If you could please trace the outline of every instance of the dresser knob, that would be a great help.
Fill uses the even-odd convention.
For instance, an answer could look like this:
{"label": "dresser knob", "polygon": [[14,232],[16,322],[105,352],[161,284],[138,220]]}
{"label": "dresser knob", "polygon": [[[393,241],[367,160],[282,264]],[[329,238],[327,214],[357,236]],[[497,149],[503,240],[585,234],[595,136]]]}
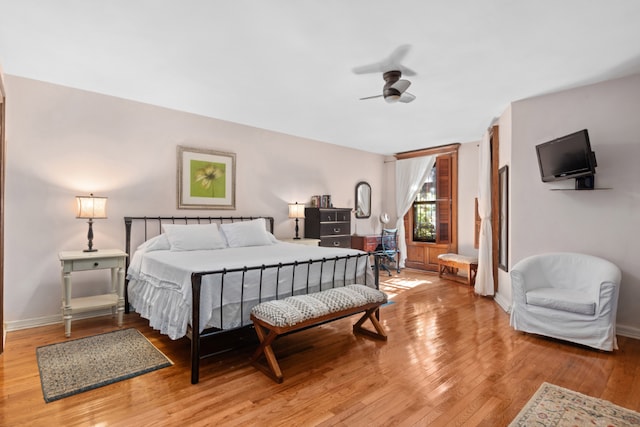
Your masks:
{"label": "dresser knob", "polygon": [[99,265],[99,263],[98,262],[94,262],[94,267],[98,267]]}

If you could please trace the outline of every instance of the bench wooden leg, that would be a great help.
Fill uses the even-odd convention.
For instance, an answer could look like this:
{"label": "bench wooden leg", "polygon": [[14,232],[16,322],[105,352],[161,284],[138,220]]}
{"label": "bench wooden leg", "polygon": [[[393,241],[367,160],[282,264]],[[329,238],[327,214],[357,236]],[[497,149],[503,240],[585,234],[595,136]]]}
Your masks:
{"label": "bench wooden leg", "polygon": [[477,268],[478,268],[477,264],[471,264],[469,268],[469,284],[470,286],[474,286],[477,273]]}
{"label": "bench wooden leg", "polygon": [[[363,315],[353,327],[354,333],[358,333],[369,336],[369,337],[385,341],[387,340],[387,336],[382,326],[379,322],[375,315],[379,307],[375,307],[365,311]],[[362,327],[363,323],[368,319],[369,319],[377,332],[373,332],[369,330]]]}
{"label": "bench wooden leg", "polygon": [[[268,334],[265,333],[265,328],[258,324],[253,325],[260,341],[260,345],[255,351],[251,359],[253,365],[275,381],[282,384],[283,379],[283,375],[276,358],[275,354],[271,345],[278,335],[276,332],[270,329]],[[260,357],[264,354],[269,370],[259,362]]]}

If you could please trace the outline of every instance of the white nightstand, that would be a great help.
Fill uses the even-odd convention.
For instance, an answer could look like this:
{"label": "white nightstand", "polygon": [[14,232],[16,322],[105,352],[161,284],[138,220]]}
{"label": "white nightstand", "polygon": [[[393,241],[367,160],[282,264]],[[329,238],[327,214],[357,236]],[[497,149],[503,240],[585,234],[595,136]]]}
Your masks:
{"label": "white nightstand", "polygon": [[[64,251],[59,253],[62,269],[62,284],[63,290],[62,311],[65,328],[65,334],[68,338],[71,333],[71,322],[73,313],[96,310],[111,307],[113,314],[117,314],[118,327],[122,325],[124,306],[124,289],[125,267],[127,254],[123,250],[113,249],[106,249],[93,252],[73,251]],[[72,289],[71,272],[78,271],[100,270],[102,269],[111,269],[111,292],[106,294],[79,298],[72,298]]]}
{"label": "white nightstand", "polygon": [[278,239],[281,241],[289,243],[301,244],[305,245],[314,246],[319,246],[321,239],[305,238],[296,239],[292,238],[287,238],[289,239]]}

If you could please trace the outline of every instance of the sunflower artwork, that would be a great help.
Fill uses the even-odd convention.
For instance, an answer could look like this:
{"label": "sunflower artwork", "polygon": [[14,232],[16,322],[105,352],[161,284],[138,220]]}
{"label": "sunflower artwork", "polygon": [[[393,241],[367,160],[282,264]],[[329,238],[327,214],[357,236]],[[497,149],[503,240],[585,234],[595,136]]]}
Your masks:
{"label": "sunflower artwork", "polygon": [[226,197],[225,193],[226,189],[226,165],[222,163],[201,161],[199,160],[191,160],[190,163],[190,195],[193,197],[203,197],[222,198]]}
{"label": "sunflower artwork", "polygon": [[236,167],[235,154],[200,148],[194,148],[178,146],[177,152],[178,162],[177,196],[179,209],[235,209],[235,171]]}

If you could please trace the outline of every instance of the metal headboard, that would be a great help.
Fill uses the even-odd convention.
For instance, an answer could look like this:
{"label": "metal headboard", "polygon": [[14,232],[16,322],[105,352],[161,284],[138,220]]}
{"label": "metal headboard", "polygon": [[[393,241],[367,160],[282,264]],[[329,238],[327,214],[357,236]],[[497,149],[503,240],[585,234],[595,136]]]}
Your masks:
{"label": "metal headboard", "polygon": [[[142,242],[147,240],[162,233],[162,224],[200,224],[215,223],[220,224],[247,221],[264,218],[269,232],[273,233],[274,227],[274,218],[269,216],[171,216],[124,216],[125,230],[125,252],[130,256],[126,258],[125,272],[129,266],[131,256],[132,234],[133,222],[141,222],[143,229],[142,233],[143,237]],[[125,280],[125,313],[129,313],[128,290],[128,280]]]}

